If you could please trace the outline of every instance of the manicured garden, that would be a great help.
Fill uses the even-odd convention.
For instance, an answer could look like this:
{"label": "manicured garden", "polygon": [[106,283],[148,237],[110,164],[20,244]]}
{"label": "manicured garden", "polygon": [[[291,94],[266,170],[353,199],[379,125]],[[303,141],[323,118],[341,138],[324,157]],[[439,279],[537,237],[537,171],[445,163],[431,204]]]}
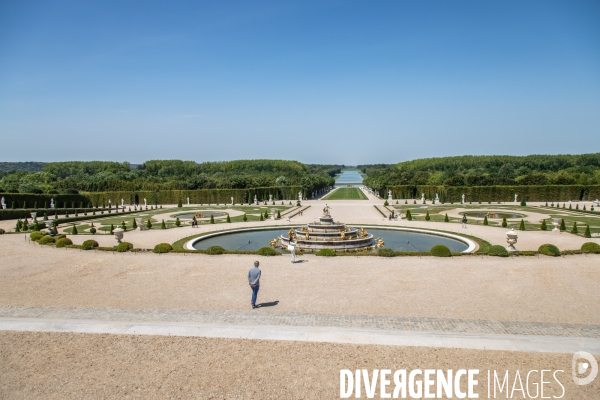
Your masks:
{"label": "manicured garden", "polygon": [[325,200],[368,200],[367,196],[358,188],[338,188],[322,199]]}

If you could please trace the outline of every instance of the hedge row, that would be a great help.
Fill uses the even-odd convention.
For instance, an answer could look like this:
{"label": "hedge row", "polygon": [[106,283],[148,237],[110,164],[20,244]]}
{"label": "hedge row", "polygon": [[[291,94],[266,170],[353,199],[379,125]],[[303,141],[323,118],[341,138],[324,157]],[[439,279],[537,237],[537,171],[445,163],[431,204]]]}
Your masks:
{"label": "hedge row", "polygon": [[55,207],[66,208],[87,207],[89,204],[89,197],[81,194],[32,194],[10,193],[0,193],[0,198],[4,197],[7,209],[12,209],[14,204],[15,209],[22,208],[25,206],[28,208],[50,208],[51,201],[54,200]]}
{"label": "hedge row", "polygon": [[467,202],[483,202],[494,201],[509,202],[514,201],[514,195],[518,193],[518,201],[524,198],[528,201],[549,201],[592,200],[600,197],[600,185],[585,186],[581,185],[549,185],[527,186],[454,186],[411,185],[391,186],[393,199],[420,199],[423,193],[427,199],[433,199],[437,193],[442,202],[460,202],[463,193]]}
{"label": "hedge row", "polygon": [[69,209],[62,208],[48,209],[32,208],[30,209],[10,209],[0,210],[0,220],[21,219],[28,218],[26,219],[31,219],[31,212],[37,212],[36,218],[41,221],[45,213],[52,220],[54,215],[67,215],[65,214],[73,215],[77,212],[79,214],[96,212],[99,213],[102,209],[90,208],[81,208]]}

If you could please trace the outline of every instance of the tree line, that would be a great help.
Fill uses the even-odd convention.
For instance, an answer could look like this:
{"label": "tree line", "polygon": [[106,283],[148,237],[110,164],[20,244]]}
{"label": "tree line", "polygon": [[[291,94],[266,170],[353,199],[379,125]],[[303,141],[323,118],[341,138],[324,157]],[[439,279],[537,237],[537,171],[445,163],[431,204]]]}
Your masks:
{"label": "tree line", "polygon": [[517,156],[461,156],[420,159],[392,164],[361,165],[357,167],[368,176],[363,183],[377,190],[393,186],[405,185],[484,186],[509,185],[600,185],[600,153],[576,155],[539,155]]}

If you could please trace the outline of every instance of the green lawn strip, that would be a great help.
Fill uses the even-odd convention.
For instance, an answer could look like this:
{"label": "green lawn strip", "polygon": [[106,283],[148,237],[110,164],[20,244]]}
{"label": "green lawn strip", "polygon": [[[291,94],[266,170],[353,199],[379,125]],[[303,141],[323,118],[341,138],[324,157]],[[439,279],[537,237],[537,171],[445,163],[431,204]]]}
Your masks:
{"label": "green lawn strip", "polygon": [[323,200],[368,200],[367,196],[358,188],[338,188],[323,198]]}

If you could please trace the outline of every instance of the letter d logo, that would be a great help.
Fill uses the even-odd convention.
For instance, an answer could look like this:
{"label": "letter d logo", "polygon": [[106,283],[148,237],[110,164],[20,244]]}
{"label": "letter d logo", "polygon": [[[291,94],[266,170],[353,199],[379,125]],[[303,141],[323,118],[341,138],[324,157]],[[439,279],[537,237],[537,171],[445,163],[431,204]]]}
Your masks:
{"label": "letter d logo", "polygon": [[[590,354],[586,352],[581,351],[577,352],[573,355],[572,366],[572,379],[576,385],[585,385],[591,383],[596,377],[598,373],[598,364],[595,358]],[[586,373],[591,365],[591,372],[587,377],[583,378],[578,378],[577,375],[582,375]],[[578,361],[581,359],[585,359],[587,362]]]}

